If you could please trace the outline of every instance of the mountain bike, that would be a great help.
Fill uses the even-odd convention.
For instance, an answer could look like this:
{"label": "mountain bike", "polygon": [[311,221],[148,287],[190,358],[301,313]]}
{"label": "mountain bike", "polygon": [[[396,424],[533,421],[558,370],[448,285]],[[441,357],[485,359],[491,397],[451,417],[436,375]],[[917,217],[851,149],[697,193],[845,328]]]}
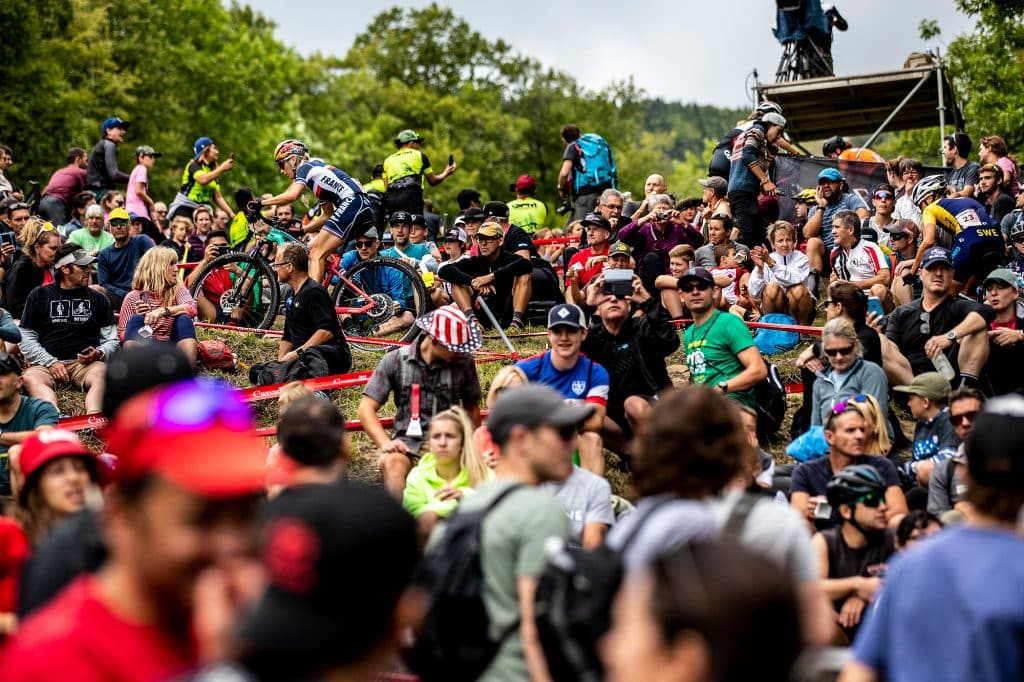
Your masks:
{"label": "mountain bike", "polygon": [[[396,324],[401,320],[414,319],[427,312],[430,300],[420,273],[406,262],[394,258],[378,257],[358,262],[347,271],[340,269],[337,258],[328,259],[323,284],[329,290],[347,336],[375,336],[392,340],[410,341],[418,333],[415,325]],[[282,309],[282,301],[292,294],[289,288],[281,286],[270,263],[279,244],[298,241],[280,229],[277,220],[249,215],[249,231],[257,240],[247,251],[224,253],[201,268],[189,290],[197,302],[202,295],[217,309],[216,321],[240,327],[270,329]],[[358,349],[376,351],[388,350],[385,344],[352,343]]]}

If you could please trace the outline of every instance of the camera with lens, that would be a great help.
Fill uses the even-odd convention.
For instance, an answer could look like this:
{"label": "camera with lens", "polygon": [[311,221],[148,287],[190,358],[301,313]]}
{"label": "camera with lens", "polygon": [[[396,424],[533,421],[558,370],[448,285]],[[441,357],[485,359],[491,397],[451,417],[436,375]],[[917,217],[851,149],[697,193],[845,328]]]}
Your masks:
{"label": "camera with lens", "polygon": [[665,221],[671,219],[672,215],[672,211],[660,211],[655,215],[656,221]]}
{"label": "camera with lens", "polygon": [[558,215],[564,215],[572,211],[573,207],[570,201],[566,198],[555,210]]}
{"label": "camera with lens", "polygon": [[225,255],[230,252],[230,246],[226,244],[222,244],[215,247],[217,255],[221,256]]}

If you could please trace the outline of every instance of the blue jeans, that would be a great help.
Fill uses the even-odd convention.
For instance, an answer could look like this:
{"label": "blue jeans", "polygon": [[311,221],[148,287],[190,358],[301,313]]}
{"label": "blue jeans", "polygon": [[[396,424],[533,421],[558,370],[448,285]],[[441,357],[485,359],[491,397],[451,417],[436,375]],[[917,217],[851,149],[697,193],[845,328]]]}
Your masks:
{"label": "blue jeans", "polygon": [[[192,319],[187,315],[182,314],[175,316],[173,324],[168,341],[174,343],[187,339],[196,339],[196,332]],[[144,316],[139,313],[130,317],[126,324],[124,338],[125,341],[147,341],[150,340],[140,336],[139,332],[145,325]]]}

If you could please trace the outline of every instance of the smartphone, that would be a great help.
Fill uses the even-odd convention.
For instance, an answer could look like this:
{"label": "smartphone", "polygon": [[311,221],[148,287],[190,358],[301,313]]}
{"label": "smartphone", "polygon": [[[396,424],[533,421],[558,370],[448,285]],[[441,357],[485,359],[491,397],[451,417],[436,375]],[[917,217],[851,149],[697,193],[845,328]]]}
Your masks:
{"label": "smartphone", "polygon": [[0,234],[0,244],[8,244],[15,245],[15,236],[11,233],[4,232]]}
{"label": "smartphone", "polygon": [[233,161],[235,158],[235,153],[233,152],[232,151],[229,155],[229,159]]}
{"label": "smartphone", "polygon": [[832,518],[832,506],[825,500],[818,500],[815,507],[814,514],[814,519],[819,519],[826,520]]}
{"label": "smartphone", "polygon": [[875,296],[868,296],[868,311],[876,314],[884,319],[885,315],[881,302],[879,298]]}
{"label": "smartphone", "polygon": [[150,338],[153,333],[153,328],[149,325],[144,325],[138,332],[139,337],[144,338]]}
{"label": "smartphone", "polygon": [[450,165],[454,164],[454,155],[450,154],[448,158],[448,165]]}

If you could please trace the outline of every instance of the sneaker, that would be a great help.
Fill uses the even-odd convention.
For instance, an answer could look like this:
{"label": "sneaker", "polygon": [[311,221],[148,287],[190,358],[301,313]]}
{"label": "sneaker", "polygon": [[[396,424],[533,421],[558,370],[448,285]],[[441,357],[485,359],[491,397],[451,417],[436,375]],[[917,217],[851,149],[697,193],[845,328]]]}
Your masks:
{"label": "sneaker", "polygon": [[509,326],[507,327],[506,332],[507,334],[516,335],[525,332],[525,325],[521,321],[517,319],[513,319]]}

